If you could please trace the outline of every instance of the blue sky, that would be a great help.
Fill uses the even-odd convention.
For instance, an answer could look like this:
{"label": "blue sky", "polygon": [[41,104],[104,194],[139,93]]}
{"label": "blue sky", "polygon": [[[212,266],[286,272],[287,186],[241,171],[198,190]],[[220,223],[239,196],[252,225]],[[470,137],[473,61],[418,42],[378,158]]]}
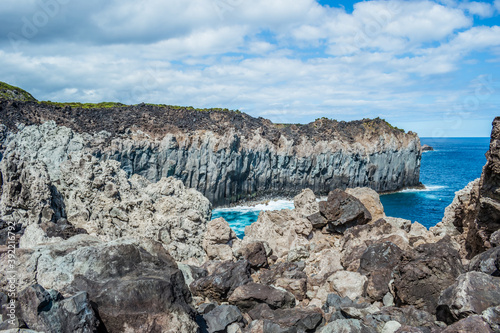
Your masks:
{"label": "blue sky", "polygon": [[454,136],[489,136],[492,119],[500,113],[500,1],[396,1],[258,0],[112,0],[103,2],[98,0],[3,0],[0,10],[0,80],[25,88],[41,100],[94,102],[115,101],[130,104],[145,102],[204,107],[228,107],[283,123],[304,123],[322,117],[344,120],[381,117],[399,127],[416,132],[425,137]]}

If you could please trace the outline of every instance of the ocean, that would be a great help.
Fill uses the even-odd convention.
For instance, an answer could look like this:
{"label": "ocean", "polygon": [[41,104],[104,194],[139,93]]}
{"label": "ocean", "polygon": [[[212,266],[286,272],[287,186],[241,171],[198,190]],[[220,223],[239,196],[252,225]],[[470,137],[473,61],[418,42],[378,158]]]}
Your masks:
{"label": "ocean", "polygon": [[[421,138],[422,145],[427,144],[433,147],[434,151],[424,152],[422,158],[420,180],[427,188],[422,190],[405,190],[396,193],[381,195],[381,201],[384,207],[386,215],[403,218],[413,221],[417,221],[428,228],[433,226],[440,222],[444,214],[444,210],[453,200],[455,192],[463,188],[471,181],[480,177],[483,167],[486,162],[485,154],[489,147],[490,138]],[[224,217],[240,238],[244,236],[244,228],[257,220],[258,215],[261,210],[293,209],[293,202],[286,200],[275,200],[266,205],[232,207],[213,210],[212,218]]]}

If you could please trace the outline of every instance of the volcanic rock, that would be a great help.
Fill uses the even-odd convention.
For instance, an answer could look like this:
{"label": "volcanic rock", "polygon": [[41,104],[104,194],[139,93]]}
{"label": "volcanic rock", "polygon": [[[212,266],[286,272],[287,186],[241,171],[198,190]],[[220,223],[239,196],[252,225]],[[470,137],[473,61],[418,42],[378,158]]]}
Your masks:
{"label": "volcanic rock", "polygon": [[327,201],[320,201],[319,206],[321,215],[327,220],[326,230],[330,232],[342,233],[347,229],[353,226],[366,224],[372,219],[371,215],[364,205],[362,204],[360,200],[342,190],[336,189],[329,193]]}
{"label": "volcanic rock", "polygon": [[[65,241],[17,251],[17,260],[15,269],[17,273],[19,291],[36,283],[47,289],[56,289],[64,295],[74,295],[84,291],[88,293],[91,304],[95,304],[100,318],[108,332],[122,332],[128,330],[136,332],[150,332],[151,330],[192,331],[197,327],[194,321],[194,310],[190,307],[191,297],[182,275],[175,262],[161,244],[147,239],[136,240],[132,239],[121,239],[105,243],[94,237],[87,235],[77,235]],[[6,272],[0,270],[0,289],[6,288]],[[8,256],[4,254],[0,257],[2,267],[7,267]]]}
{"label": "volcanic rock", "polygon": [[455,283],[442,292],[438,302],[437,315],[438,320],[445,322],[449,324],[471,314],[480,314],[488,308],[500,305],[500,278],[479,272],[469,272],[459,276]]}
{"label": "volcanic rock", "polygon": [[236,288],[252,281],[250,274],[250,264],[245,259],[237,262],[228,261],[217,263],[213,272],[207,276],[194,281],[189,285],[193,295],[205,297],[218,302],[225,302],[229,298]]}
{"label": "volcanic rock", "polygon": [[243,318],[241,313],[237,307],[233,305],[221,305],[216,307],[207,313],[203,315],[208,327],[208,333],[225,332],[226,328],[233,323],[241,321]]}
{"label": "volcanic rock", "polygon": [[469,264],[469,271],[477,271],[485,273],[493,276],[500,277],[500,247],[496,247],[489,250],[478,255],[471,260]]}
{"label": "volcanic rock", "polygon": [[260,303],[266,303],[271,309],[284,308],[290,308],[295,306],[295,299],[293,295],[287,291],[278,289],[270,286],[255,283],[251,282],[236,288],[228,299],[229,303],[238,306],[241,310],[247,311],[253,308]]}
{"label": "volcanic rock", "polygon": [[449,236],[436,243],[418,245],[412,252],[406,252],[403,257],[401,263],[396,266],[394,270],[394,286],[396,303],[398,306],[407,305],[414,305],[416,308],[425,310],[433,314],[435,313],[440,292],[454,283],[456,278],[464,271],[458,252],[449,245]]}
{"label": "volcanic rock", "polygon": [[206,252],[209,260],[233,260],[232,242],[237,239],[235,232],[230,227],[228,223],[221,217],[208,222],[203,240],[203,248]]}

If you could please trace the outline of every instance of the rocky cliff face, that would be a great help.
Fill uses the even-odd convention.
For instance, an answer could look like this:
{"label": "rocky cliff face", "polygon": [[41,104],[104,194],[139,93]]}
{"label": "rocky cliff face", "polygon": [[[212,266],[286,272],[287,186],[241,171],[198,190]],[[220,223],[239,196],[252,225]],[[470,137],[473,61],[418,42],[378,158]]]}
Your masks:
{"label": "rocky cliff face", "polygon": [[58,177],[60,163],[68,159],[68,155],[79,154],[84,150],[100,160],[115,159],[129,175],[138,174],[155,183],[163,177],[173,176],[183,181],[186,186],[197,189],[215,205],[223,205],[246,199],[274,195],[293,196],[306,187],[318,194],[327,194],[331,189],[364,186],[381,192],[419,185],[419,171],[421,154],[419,138],[416,134],[402,132],[380,119],[356,121],[347,123],[321,119],[306,125],[276,125],[267,120],[235,112],[143,105],[94,109],[57,106],[32,102],[0,102],[0,119],[3,126],[0,131],[1,155],[17,151],[31,158],[44,161],[52,178]]}

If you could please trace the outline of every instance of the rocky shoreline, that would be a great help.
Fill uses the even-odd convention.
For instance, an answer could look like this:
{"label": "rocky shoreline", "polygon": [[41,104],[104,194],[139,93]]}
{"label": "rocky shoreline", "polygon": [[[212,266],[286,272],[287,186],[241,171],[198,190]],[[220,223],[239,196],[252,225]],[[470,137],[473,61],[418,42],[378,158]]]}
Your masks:
{"label": "rocky shoreline", "polygon": [[[95,118],[103,122],[89,125],[90,115],[51,119],[73,108],[48,107],[53,113],[44,113],[37,102],[0,102],[2,113],[0,177],[0,302],[1,315],[0,332],[113,332],[335,333],[405,333],[500,332],[500,116],[494,120],[490,146],[481,178],[459,191],[439,224],[429,230],[417,222],[386,216],[378,194],[373,188],[345,185],[328,192],[327,200],[317,202],[321,192],[303,188],[294,198],[294,210],[262,211],[257,221],[245,229],[245,238],[239,239],[224,218],[211,220],[212,200],[175,177],[149,178],[131,171],[110,149],[132,152],[138,146],[152,157],[155,145],[172,144],[167,140],[151,142],[153,130],[148,134],[140,130],[131,133],[79,131],[77,127],[111,125],[115,119]],[[328,135],[353,134],[351,138],[338,141],[362,161],[361,145],[372,152],[389,147],[395,164],[411,155],[416,166],[420,160],[420,144],[416,135],[370,128],[372,121],[367,120],[351,124],[329,124]],[[387,139],[382,148],[357,140],[368,135],[374,140]],[[266,136],[279,132],[254,132],[253,138],[265,145]],[[408,155],[398,153],[397,139],[408,143]],[[215,115],[223,127],[225,118],[216,112],[205,116],[204,127]],[[154,107],[139,106],[128,111],[161,112]],[[254,120],[268,130],[262,119],[252,119],[246,124],[251,127]],[[406,171],[395,169],[393,175],[407,176]],[[379,120],[374,122],[382,129],[389,125]],[[317,147],[329,148],[320,139]],[[201,147],[192,140],[191,147]]]}

